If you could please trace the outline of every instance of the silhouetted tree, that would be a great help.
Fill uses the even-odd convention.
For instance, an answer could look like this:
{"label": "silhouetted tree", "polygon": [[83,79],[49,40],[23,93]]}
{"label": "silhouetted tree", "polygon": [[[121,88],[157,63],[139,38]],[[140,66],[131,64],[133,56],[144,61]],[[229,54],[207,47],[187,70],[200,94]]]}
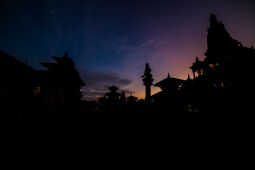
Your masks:
{"label": "silhouetted tree", "polygon": [[145,98],[146,102],[150,102],[151,100],[151,87],[153,83],[153,79],[152,77],[151,70],[148,63],[146,63],[146,66],[145,71],[143,76],[140,77],[143,77],[143,84],[145,85],[146,89],[146,96]]}

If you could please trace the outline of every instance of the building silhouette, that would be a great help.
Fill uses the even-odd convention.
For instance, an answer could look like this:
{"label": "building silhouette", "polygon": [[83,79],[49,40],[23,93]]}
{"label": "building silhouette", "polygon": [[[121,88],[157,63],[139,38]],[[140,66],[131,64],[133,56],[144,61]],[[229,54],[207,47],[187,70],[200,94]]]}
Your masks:
{"label": "building silhouette", "polygon": [[106,94],[108,101],[109,104],[115,104],[119,103],[120,95],[119,91],[118,93],[117,91],[120,89],[114,85],[108,88],[109,90],[108,94],[107,92]]}
{"label": "building silhouette", "polygon": [[81,99],[82,95],[80,91],[81,87],[85,85],[83,81],[81,79],[79,74],[75,68],[75,65],[71,58],[69,58],[67,53],[62,57],[58,57],[54,56],[53,59],[57,62],[55,63],[49,63],[45,62],[41,63],[43,66],[47,68],[47,70],[44,70],[38,71],[39,77],[38,85],[41,86],[42,92],[42,97],[48,102],[56,104],[56,105],[69,106],[79,102]]}
{"label": "building silhouette", "polygon": [[[192,69],[193,75],[194,80],[190,84],[192,92],[187,92],[187,85],[185,88],[186,93],[185,98],[188,98],[187,95],[193,93],[192,97],[193,96],[196,101],[205,107],[213,107],[211,103],[226,103],[233,103],[233,100],[239,101],[239,106],[241,102],[240,99],[246,100],[253,90],[252,83],[252,78],[254,74],[253,66],[255,58],[255,51],[252,47],[250,48],[245,47],[238,41],[232,38],[226,29],[223,23],[217,19],[216,15],[211,14],[210,19],[210,24],[208,29],[207,40],[207,49],[205,53],[205,58],[202,62],[197,56],[195,61],[190,68]],[[225,102],[221,101],[225,99]],[[209,101],[206,103],[205,105],[205,101]],[[208,104],[211,106],[206,105]]]}
{"label": "building silhouette", "polygon": [[242,81],[243,84],[245,81],[249,80],[252,75],[253,71],[250,66],[252,66],[254,61],[255,51],[253,48],[249,48],[245,47],[238,41],[232,38],[223,25],[217,18],[214,14],[211,14],[210,21],[210,25],[208,29],[207,40],[207,49],[205,53],[206,58],[202,61],[199,61],[197,57],[191,68],[194,74],[197,73],[199,77],[205,79],[216,87],[227,87],[237,83],[239,83],[235,81]]}
{"label": "building silhouette", "polygon": [[43,63],[41,64],[47,68],[47,70],[36,70],[24,63],[3,52],[0,52],[1,60],[4,62],[1,62],[0,72],[2,79],[0,84],[1,98],[1,103],[4,103],[11,108],[17,108],[21,112],[25,110],[31,110],[33,104],[39,105],[43,105],[46,109],[48,106],[52,108],[62,107],[69,108],[78,103],[81,99],[82,95],[80,91],[80,88],[85,85],[76,69],[74,63],[71,58],[68,57],[67,53],[62,57],[53,57],[56,63]]}
{"label": "building silhouette", "polygon": [[0,98],[1,106],[6,107],[9,111],[13,111],[17,110],[21,112],[26,108],[28,104],[31,100],[33,96],[33,92],[35,88],[37,72],[36,70],[29,66],[24,62],[22,62],[9,55],[4,52],[0,51],[0,74],[1,78],[0,85]]}
{"label": "building silhouette", "polygon": [[155,87],[159,87],[161,90],[161,91],[153,95],[152,98],[153,101],[158,103],[162,102],[161,103],[169,102],[177,99],[179,90],[182,85],[184,81],[180,79],[171,77],[170,76],[169,72],[166,78],[154,84]]}
{"label": "building silhouette", "polygon": [[[190,68],[193,74],[193,78],[192,80],[188,74],[187,80],[182,80],[173,78],[168,74],[167,78],[154,84],[154,86],[161,88],[161,91],[155,94],[151,98],[154,103],[169,104],[175,105],[178,104],[186,111],[197,111],[201,109],[216,108],[223,108],[223,104],[225,108],[230,105],[235,101],[239,101],[238,105],[247,102],[248,96],[252,96],[254,91],[252,85],[252,78],[254,74],[253,66],[255,58],[255,51],[253,47],[249,48],[245,47],[238,41],[232,38],[225,28],[224,24],[217,19],[216,15],[211,14],[207,37],[207,49],[205,53],[205,59],[201,60],[196,56],[195,61]],[[243,101],[239,102],[242,97]]]}

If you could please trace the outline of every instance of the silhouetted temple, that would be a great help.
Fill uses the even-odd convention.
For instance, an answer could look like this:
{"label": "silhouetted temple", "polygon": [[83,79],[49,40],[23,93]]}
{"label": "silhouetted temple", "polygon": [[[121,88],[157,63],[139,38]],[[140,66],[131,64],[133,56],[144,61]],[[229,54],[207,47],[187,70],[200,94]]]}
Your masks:
{"label": "silhouetted temple", "polygon": [[208,29],[207,42],[207,49],[205,53],[205,58],[203,61],[196,57],[195,61],[190,68],[193,73],[193,80],[188,75],[188,79],[184,81],[179,79],[173,78],[168,74],[167,78],[155,84],[156,87],[160,87],[162,91],[157,93],[152,96],[152,101],[160,103],[174,103],[175,101],[179,102],[186,111],[197,111],[200,106],[205,108],[216,107],[216,105],[220,106],[222,104],[231,103],[232,100],[239,98],[247,99],[247,97],[254,91],[252,86],[254,71],[253,67],[255,56],[255,51],[252,47],[250,48],[245,47],[238,41],[232,38],[225,28],[224,24],[217,20],[215,15],[211,13],[210,21],[210,25]]}
{"label": "silhouetted temple", "polygon": [[71,58],[68,57],[67,53],[62,57],[55,57],[54,55],[53,59],[57,62],[55,63],[44,63],[46,62],[41,63],[42,65],[48,69],[49,70],[46,70],[38,71],[39,77],[38,85],[42,89],[41,92],[41,97],[44,98],[45,102],[53,103],[56,105],[71,105],[80,101],[82,95],[80,91],[80,88],[85,85],[76,69],[74,63]]}
{"label": "silhouetted temple", "polygon": [[55,108],[58,107],[69,107],[74,104],[79,102],[82,96],[80,90],[81,86],[85,85],[81,79],[76,69],[75,69],[73,61],[66,55],[62,57],[53,57],[58,63],[41,63],[49,70],[42,70],[38,71],[32,68],[26,64],[20,61],[5,53],[0,51],[1,62],[0,71],[1,76],[0,91],[0,96],[1,104],[5,104],[8,109],[16,108],[21,112],[29,107],[31,110],[32,103]]}
{"label": "silhouetted temple", "polygon": [[202,61],[199,61],[197,57],[195,63],[191,67],[194,74],[197,73],[200,79],[206,79],[213,87],[218,88],[226,88],[234,86],[244,85],[246,87],[250,85],[246,83],[253,77],[253,67],[255,55],[255,50],[252,48],[243,47],[241,43],[231,37],[221,22],[217,20],[216,16],[212,14],[210,20],[210,27],[208,28],[207,43],[208,48],[205,54],[206,58]]}
{"label": "silhouetted temple", "polygon": [[[254,72],[253,68],[255,56],[255,50],[251,48],[244,47],[240,42],[232,38],[225,28],[224,24],[217,20],[217,18],[213,13],[210,18],[210,25],[208,29],[207,40],[207,49],[205,53],[205,58],[202,62],[196,56],[196,60],[190,68],[192,69],[194,79],[193,84],[193,91],[195,91],[197,99],[204,100],[205,98],[213,100],[218,101],[222,95],[236,97],[246,96],[253,90],[252,84]],[[203,103],[203,101],[198,102]],[[217,100],[214,98],[218,98]]]}
{"label": "silhouetted temple", "polygon": [[120,93],[116,92],[120,89],[119,88],[113,85],[114,86],[112,86],[108,88],[110,91],[111,92],[106,93],[107,98],[109,103],[111,104],[115,104],[119,102]]}
{"label": "silhouetted temple", "polygon": [[170,76],[168,72],[167,78],[166,78],[155,84],[153,85],[162,89],[160,90],[163,90],[157,93],[152,96],[152,100],[155,102],[164,102],[168,101],[175,100],[178,94],[178,92],[181,86],[184,81],[183,80],[171,77]]}
{"label": "silhouetted temple", "polygon": [[7,107],[11,105],[12,106],[8,108],[10,109],[15,109],[20,110],[24,109],[25,106],[26,108],[27,102],[31,99],[36,82],[36,70],[35,70],[26,64],[1,51],[0,52],[0,74],[1,78],[0,89],[0,101],[2,106]]}
{"label": "silhouetted temple", "polygon": [[123,91],[120,93],[118,92],[119,88],[114,85],[108,88],[109,92],[107,92],[104,96],[99,98],[97,104],[98,102],[98,107],[99,111],[106,110],[111,111],[115,110],[116,111],[121,110],[126,107],[123,106],[126,104],[128,104],[130,107],[130,104],[134,104],[137,103],[137,97],[133,96],[132,94],[128,97],[126,98],[125,92]]}

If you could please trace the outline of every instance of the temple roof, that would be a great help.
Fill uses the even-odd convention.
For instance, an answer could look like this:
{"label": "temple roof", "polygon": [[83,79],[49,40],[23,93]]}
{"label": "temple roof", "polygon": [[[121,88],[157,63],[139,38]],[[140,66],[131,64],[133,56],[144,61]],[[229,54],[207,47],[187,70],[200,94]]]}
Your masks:
{"label": "temple roof", "polygon": [[169,72],[167,77],[168,78],[166,78],[155,84],[154,85],[154,86],[159,87],[163,87],[168,86],[172,84],[179,84],[183,83],[184,80],[179,79],[170,77]]}
{"label": "temple roof", "polygon": [[13,57],[2,51],[0,51],[0,57],[1,61],[0,63],[1,69],[5,68],[9,70],[17,70],[31,72],[35,71],[34,69],[25,63],[20,61]]}
{"label": "temple roof", "polygon": [[220,54],[224,54],[226,52],[228,55],[229,51],[233,51],[233,48],[235,48],[243,45],[238,41],[232,38],[231,36],[226,29],[223,23],[217,19],[216,15],[212,14],[211,13],[210,21],[210,25],[208,29],[207,39],[207,43],[208,49],[206,53],[206,56],[208,56],[208,52],[209,53],[213,52],[210,50],[214,50],[216,49],[220,51]]}
{"label": "temple roof", "polygon": [[53,58],[58,62],[56,63],[52,63],[44,62],[40,63],[50,71],[53,71],[54,73],[58,73],[58,76],[67,77],[71,80],[69,81],[75,81],[78,85],[83,86],[85,86],[85,84],[82,79],[81,79],[79,74],[75,68],[74,64],[71,58],[68,57],[67,52],[63,57],[59,57],[53,56]]}
{"label": "temple roof", "polygon": [[63,57],[59,57],[53,56],[54,60],[58,62],[56,63],[63,64],[69,64],[74,66],[74,62],[73,61],[71,58],[70,59],[66,53]]}
{"label": "temple roof", "polygon": [[162,99],[166,97],[166,93],[163,91],[159,91],[161,92],[156,93],[150,97],[153,99]]}
{"label": "temple roof", "polygon": [[137,99],[137,97],[136,97],[131,94],[128,98],[127,96],[127,100],[130,102],[135,102]]}
{"label": "temple roof", "polygon": [[50,70],[52,70],[56,69],[57,65],[58,67],[57,63],[52,63],[42,62],[41,64],[45,67]]}
{"label": "temple roof", "polygon": [[116,92],[119,88],[114,85],[108,88],[108,89],[113,92]]}
{"label": "temple roof", "polygon": [[4,80],[13,81],[24,84],[28,84],[32,82],[35,82],[36,74],[36,70],[31,67],[25,63],[20,61],[13,57],[9,55],[4,52],[0,51],[0,66],[1,80],[4,81]]}
{"label": "temple roof", "polygon": [[127,99],[137,99],[137,97],[136,97],[131,94]]}
{"label": "temple roof", "polygon": [[195,70],[199,68],[203,67],[204,63],[204,62],[199,60],[198,57],[196,57],[196,61],[194,62],[190,68],[190,69]]}
{"label": "temple roof", "polygon": [[63,57],[59,57],[53,56],[54,60],[58,62],[58,63],[62,61]]}

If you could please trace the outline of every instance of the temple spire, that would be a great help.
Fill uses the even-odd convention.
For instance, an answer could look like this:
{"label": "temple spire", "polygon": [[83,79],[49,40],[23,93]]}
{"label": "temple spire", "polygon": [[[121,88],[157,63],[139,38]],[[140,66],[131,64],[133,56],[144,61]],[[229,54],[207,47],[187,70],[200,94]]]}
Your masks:
{"label": "temple spire", "polygon": [[190,75],[189,77],[189,73],[188,76],[187,80],[191,80]]}
{"label": "temple spire", "polygon": [[167,78],[170,78],[170,75],[169,72]]}
{"label": "temple spire", "polygon": [[197,55],[196,57],[196,61],[199,61],[199,59]]}

